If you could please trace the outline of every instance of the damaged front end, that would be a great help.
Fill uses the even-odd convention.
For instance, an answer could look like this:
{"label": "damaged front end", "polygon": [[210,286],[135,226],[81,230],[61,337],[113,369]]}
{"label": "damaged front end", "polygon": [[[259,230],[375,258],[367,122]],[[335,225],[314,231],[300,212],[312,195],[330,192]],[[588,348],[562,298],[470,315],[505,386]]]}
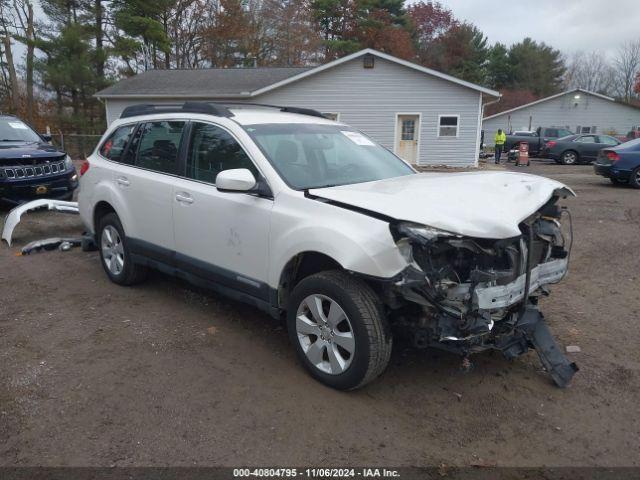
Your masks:
{"label": "damaged front end", "polygon": [[567,194],[559,189],[543,207],[519,224],[521,235],[513,238],[494,240],[468,237],[424,226],[403,222],[393,224],[391,228],[398,247],[409,266],[392,282],[391,295],[401,301],[396,304],[399,311],[406,307],[413,311],[407,315],[398,314],[398,321],[411,332],[415,345],[420,347],[435,346],[465,355],[489,349],[501,350],[507,358],[514,358],[527,352],[529,348],[535,348],[543,364],[557,385],[564,387],[569,383],[578,366],[568,361],[553,339],[537,306],[539,296],[547,294],[547,285],[559,282],[566,275],[572,241],[570,213],[557,205],[557,199]]}

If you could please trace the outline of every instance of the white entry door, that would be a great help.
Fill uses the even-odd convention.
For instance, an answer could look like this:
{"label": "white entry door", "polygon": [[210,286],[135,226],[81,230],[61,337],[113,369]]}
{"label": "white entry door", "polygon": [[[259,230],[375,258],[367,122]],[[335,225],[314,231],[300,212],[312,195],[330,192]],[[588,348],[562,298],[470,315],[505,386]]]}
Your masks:
{"label": "white entry door", "polygon": [[396,154],[406,161],[412,164],[416,164],[418,156],[418,142],[420,127],[420,119],[419,115],[412,114],[410,115],[401,114],[397,116],[397,135]]}

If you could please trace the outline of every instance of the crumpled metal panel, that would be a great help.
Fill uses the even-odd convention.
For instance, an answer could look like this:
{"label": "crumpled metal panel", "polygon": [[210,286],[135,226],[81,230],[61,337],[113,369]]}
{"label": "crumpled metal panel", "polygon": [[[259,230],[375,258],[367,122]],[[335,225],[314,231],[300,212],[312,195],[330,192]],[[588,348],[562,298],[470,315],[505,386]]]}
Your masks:
{"label": "crumpled metal panel", "polygon": [[[478,288],[474,292],[475,302],[480,309],[497,309],[507,307],[520,301],[525,297],[524,292],[527,275],[523,274],[514,281],[506,285]],[[562,279],[566,272],[568,267],[568,258],[554,260],[540,264],[531,270],[531,277],[529,293],[533,292],[543,285],[556,283]]]}

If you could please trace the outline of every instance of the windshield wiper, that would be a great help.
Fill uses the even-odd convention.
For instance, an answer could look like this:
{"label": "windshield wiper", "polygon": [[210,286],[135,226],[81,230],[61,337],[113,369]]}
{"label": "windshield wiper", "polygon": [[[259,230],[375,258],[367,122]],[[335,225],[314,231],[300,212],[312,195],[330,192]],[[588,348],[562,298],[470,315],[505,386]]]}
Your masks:
{"label": "windshield wiper", "polygon": [[2,139],[1,142],[19,142],[30,143],[26,140],[20,139]]}

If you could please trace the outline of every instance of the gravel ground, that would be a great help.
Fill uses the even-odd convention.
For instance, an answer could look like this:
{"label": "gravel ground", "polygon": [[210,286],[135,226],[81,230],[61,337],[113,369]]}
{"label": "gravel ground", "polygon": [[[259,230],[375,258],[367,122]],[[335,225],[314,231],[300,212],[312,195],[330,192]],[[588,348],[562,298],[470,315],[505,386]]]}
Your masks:
{"label": "gravel ground", "polygon": [[586,166],[563,166],[537,161],[522,170],[559,179],[575,189],[579,197],[570,201],[576,237],[570,274],[541,305],[551,327],[562,345],[578,345],[582,351],[569,356],[581,366],[568,390],[552,386],[533,352],[510,363],[497,354],[477,354],[471,373],[461,373],[459,357],[437,351],[419,351],[397,343],[387,372],[370,386],[352,393],[334,392],[311,379],[298,364],[282,325],[256,310],[156,273],[143,285],[125,289],[108,282],[95,253],[51,251],[20,257],[15,255],[28,240],[82,232],[78,217],[51,213],[29,213],[16,230],[14,247],[0,246],[0,466],[269,465],[370,465],[627,466],[640,466],[640,354],[637,329],[640,306],[640,191],[611,185]]}

